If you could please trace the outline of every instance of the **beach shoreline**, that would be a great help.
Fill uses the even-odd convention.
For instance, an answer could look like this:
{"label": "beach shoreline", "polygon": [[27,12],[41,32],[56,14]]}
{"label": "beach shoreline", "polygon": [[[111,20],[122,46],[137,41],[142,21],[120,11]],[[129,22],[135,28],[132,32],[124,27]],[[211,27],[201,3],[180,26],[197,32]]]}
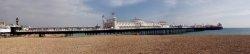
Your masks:
{"label": "beach shoreline", "polygon": [[1,38],[0,41],[0,52],[3,54],[200,54],[249,54],[250,52],[250,35],[211,35],[203,36],[199,35],[195,36],[185,35],[146,35],[142,36],[138,35],[116,35],[112,36],[112,35],[103,36],[99,35],[99,36],[76,37],[40,37],[42,38],[36,37],[21,37],[5,38]]}

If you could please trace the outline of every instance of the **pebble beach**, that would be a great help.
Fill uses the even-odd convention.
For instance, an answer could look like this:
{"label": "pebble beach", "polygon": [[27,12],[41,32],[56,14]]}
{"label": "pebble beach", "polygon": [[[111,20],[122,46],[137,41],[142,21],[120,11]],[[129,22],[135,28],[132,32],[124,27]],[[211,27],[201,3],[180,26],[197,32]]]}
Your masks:
{"label": "pebble beach", "polygon": [[76,37],[44,37],[40,38],[36,37],[21,37],[1,38],[0,41],[0,53],[3,54],[249,54],[250,52],[250,36],[246,35],[229,35],[225,36],[221,35],[205,36],[198,36],[176,35],[149,35],[145,36],[133,35],[119,35],[114,36],[110,35],[111,36],[98,36]]}

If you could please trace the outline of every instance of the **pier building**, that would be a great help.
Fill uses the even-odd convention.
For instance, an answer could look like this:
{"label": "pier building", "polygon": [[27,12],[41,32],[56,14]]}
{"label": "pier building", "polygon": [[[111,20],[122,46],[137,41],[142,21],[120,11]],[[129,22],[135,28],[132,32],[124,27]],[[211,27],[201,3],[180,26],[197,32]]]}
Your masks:
{"label": "pier building", "polygon": [[6,25],[5,21],[1,19],[0,22],[0,33],[11,32],[10,26]]}
{"label": "pier building", "polygon": [[129,21],[121,21],[117,19],[119,18],[115,16],[115,13],[112,13],[112,15],[107,17],[103,16],[102,19],[103,17],[103,28],[106,29],[138,29],[153,28],[168,28],[169,26],[168,27],[167,22],[163,21],[155,22],[148,22],[144,21],[141,19],[135,17],[135,18]]}

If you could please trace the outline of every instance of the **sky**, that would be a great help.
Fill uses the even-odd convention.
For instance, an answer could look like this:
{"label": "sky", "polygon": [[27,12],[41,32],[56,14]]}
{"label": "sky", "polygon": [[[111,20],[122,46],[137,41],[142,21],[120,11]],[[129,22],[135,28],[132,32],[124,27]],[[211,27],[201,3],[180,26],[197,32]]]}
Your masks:
{"label": "sky", "polygon": [[181,24],[185,25],[202,24],[213,24],[222,23],[224,27],[233,28],[250,28],[250,0],[0,0],[0,18],[10,24],[16,23],[15,22],[15,18],[18,17],[20,18],[20,22],[22,25],[37,26],[93,26],[98,24],[100,25],[102,21],[102,15],[109,16],[111,12],[115,12],[117,17],[120,17],[117,19],[123,20],[127,20],[131,19],[135,17],[140,18],[146,21],[151,21],[155,22],[160,21],[166,21],[170,24]]}

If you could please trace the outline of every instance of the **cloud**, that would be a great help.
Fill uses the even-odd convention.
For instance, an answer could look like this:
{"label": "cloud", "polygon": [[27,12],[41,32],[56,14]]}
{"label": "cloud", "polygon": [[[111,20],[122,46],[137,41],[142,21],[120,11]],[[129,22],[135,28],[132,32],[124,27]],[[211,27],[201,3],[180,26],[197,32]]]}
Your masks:
{"label": "cloud", "polygon": [[164,2],[166,6],[173,7],[175,7],[177,5],[184,5],[182,4],[187,5],[197,5],[204,4],[214,1],[212,0],[162,0],[162,2]]}
{"label": "cloud", "polygon": [[177,0],[164,0],[163,2],[168,6],[175,6],[177,4]]}
{"label": "cloud", "polygon": [[[250,26],[245,24],[249,22],[246,20],[250,20],[249,15],[250,17],[250,11],[249,13],[250,8],[248,6],[250,1],[248,0],[242,0],[238,1],[232,0],[156,0],[159,1],[155,3],[159,4],[157,3],[161,3],[166,6],[160,6],[158,5],[158,7],[162,7],[160,8],[158,8],[146,10],[144,12],[150,11],[151,10],[158,11],[162,9],[164,9],[164,11],[159,12],[149,15],[146,13],[145,12],[146,19],[163,19],[167,20],[170,24],[184,24],[188,25],[197,24],[216,24],[219,22],[224,23],[222,24],[226,27],[250,27]],[[150,17],[150,16],[154,16],[155,17]],[[157,7],[157,6],[153,6],[153,7]],[[150,13],[152,12],[147,12]],[[241,25],[243,26],[238,26]],[[155,4],[154,2],[153,4]],[[141,15],[143,15],[142,13]]]}
{"label": "cloud", "polygon": [[[250,27],[249,25],[243,24],[249,22],[246,20],[250,20],[249,15],[250,17],[250,10],[249,5],[250,0],[241,0],[237,1],[233,0],[0,0],[0,18],[2,18],[10,23],[14,23],[16,21],[14,21],[17,15],[21,18],[21,24],[36,25],[40,26],[47,25],[55,25],[59,26],[70,25],[85,25],[92,26],[98,24],[96,23],[100,23],[102,14],[107,13],[103,15],[106,15],[110,13],[109,11],[113,9],[119,9],[118,11],[119,17],[129,19],[127,18],[132,18],[135,16],[143,17],[143,19],[154,20],[152,19],[157,19],[161,20],[163,19],[169,21],[169,23],[184,24],[205,23],[203,24],[209,23],[207,24],[220,22],[224,25],[228,27],[233,27],[239,25],[243,25],[246,27]],[[236,23],[231,23],[233,22],[238,22]]]}
{"label": "cloud", "polygon": [[52,25],[60,26],[71,25],[94,25],[98,23],[98,17],[101,16],[100,13],[96,12],[97,11],[92,10],[92,8],[83,3],[85,1],[81,0],[0,0],[0,17],[5,19],[6,20],[10,22],[8,23],[14,23],[14,20],[18,15],[21,19],[22,24],[26,24],[38,26],[45,25],[51,26]]}
{"label": "cloud", "polygon": [[147,0],[109,0],[107,1],[111,4],[109,5],[116,7],[130,5],[135,4],[146,1]]}
{"label": "cloud", "polygon": [[91,5],[95,5],[106,6],[114,8],[112,7],[118,7],[125,6],[138,4],[144,2],[148,1],[146,0],[83,0],[86,2],[84,3],[89,3]]}

